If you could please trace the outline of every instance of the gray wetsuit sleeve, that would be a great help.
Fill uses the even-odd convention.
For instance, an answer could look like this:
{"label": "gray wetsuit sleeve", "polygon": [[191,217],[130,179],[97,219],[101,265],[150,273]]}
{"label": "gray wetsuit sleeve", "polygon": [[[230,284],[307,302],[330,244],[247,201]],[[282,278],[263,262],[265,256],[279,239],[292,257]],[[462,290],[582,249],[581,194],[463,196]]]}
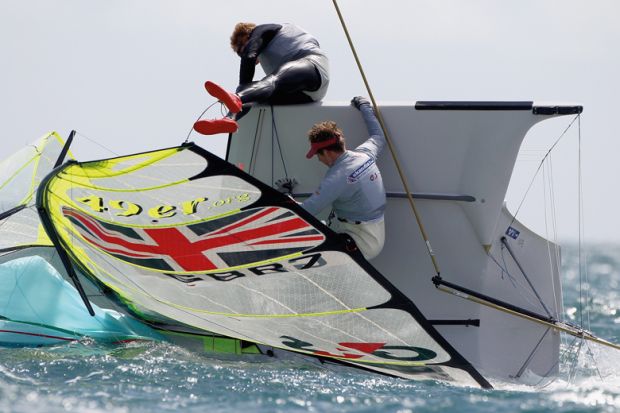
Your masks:
{"label": "gray wetsuit sleeve", "polygon": [[375,159],[380,155],[386,144],[385,136],[370,104],[362,104],[359,108],[367,128],[370,138],[356,148],[356,151],[361,151],[366,153],[374,159]]}
{"label": "gray wetsuit sleeve", "polygon": [[346,171],[334,170],[330,170],[321,183],[317,191],[311,195],[308,199],[301,203],[301,206],[313,215],[317,215],[322,211],[333,203],[341,194],[344,191],[346,183]]}
{"label": "gray wetsuit sleeve", "polygon": [[280,24],[263,24],[255,27],[251,33],[247,43],[241,52],[240,57],[241,57],[239,81],[239,85],[244,85],[252,81],[254,76],[256,63],[258,56],[267,46],[282,27]]}

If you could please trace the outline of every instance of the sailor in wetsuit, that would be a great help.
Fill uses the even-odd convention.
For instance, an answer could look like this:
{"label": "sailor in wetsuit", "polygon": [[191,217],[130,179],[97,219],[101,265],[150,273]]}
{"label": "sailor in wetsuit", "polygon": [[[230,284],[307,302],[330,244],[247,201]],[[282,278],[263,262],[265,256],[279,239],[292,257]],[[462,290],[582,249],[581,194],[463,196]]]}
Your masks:
{"label": "sailor in wetsuit", "polygon": [[[237,23],[230,39],[232,49],[241,57],[239,83],[235,93],[228,92],[213,82],[206,82],[205,87],[210,94],[223,102],[231,113],[223,119],[197,121],[194,128],[202,134],[231,133],[237,131],[237,124],[231,115],[240,112],[243,104],[252,102],[274,104],[293,104],[320,101],[326,94],[329,82],[329,68],[327,56],[320,48],[318,41],[311,35],[302,29],[292,24],[265,24],[256,26],[252,23]],[[262,80],[253,81],[256,63],[260,63],[266,75]]]}
{"label": "sailor in wetsuit", "polygon": [[331,204],[332,210],[328,224],[335,232],[349,234],[366,259],[372,259],[380,253],[384,244],[384,212],[386,204],[386,196],[380,172],[376,164],[376,160],[386,144],[386,140],[369,101],[362,97],[354,97],[352,103],[361,113],[370,136],[366,141],[353,150],[347,150],[342,132],[332,120],[315,124],[308,133],[311,148],[306,157],[311,158],[316,154],[319,160],[329,168],[317,191],[300,205],[315,216]]}

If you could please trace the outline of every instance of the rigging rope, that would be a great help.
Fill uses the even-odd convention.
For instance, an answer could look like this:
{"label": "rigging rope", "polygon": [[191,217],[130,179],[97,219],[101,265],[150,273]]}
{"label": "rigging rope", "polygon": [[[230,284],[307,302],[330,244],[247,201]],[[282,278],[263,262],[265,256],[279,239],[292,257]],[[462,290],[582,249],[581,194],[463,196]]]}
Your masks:
{"label": "rigging rope", "polygon": [[[550,189],[550,200],[552,204],[551,209],[554,240],[557,238],[557,229],[556,224],[553,181],[552,176],[546,177],[544,167],[546,162],[549,166],[549,174],[552,175],[551,157],[551,153],[575,122],[577,122],[578,141],[577,158],[577,179],[578,201],[577,205],[578,209],[577,213],[578,229],[578,263],[579,285],[579,298],[578,302],[579,318],[579,324],[582,329],[590,330],[589,310],[587,312],[587,305],[590,301],[588,290],[583,288],[584,282],[588,284],[587,269],[587,264],[583,257],[583,236],[584,238],[583,205],[582,154],[581,143],[581,115],[577,114],[553,144],[540,162],[538,167],[514,215],[510,225],[515,221],[520,210],[537,176],[541,169],[543,170],[543,181],[548,182]],[[555,288],[553,289],[554,297],[556,296]],[[545,226],[547,216],[545,212]],[[546,193],[544,198],[546,206]]]}
{"label": "rigging rope", "polygon": [[569,357],[574,353],[570,350],[575,346],[576,341],[583,342],[578,337],[574,337],[570,344],[565,343],[564,348],[559,356],[557,361],[551,365],[549,369],[545,373],[540,376],[540,380],[535,384],[535,387],[539,387],[540,389],[544,389],[556,381],[558,378],[556,375],[553,379],[541,386],[542,382],[549,377],[550,373],[557,368],[561,363],[563,364],[567,362]]}
{"label": "rigging rope", "polygon": [[507,242],[505,237],[502,237],[501,240],[503,246],[505,247],[512,258],[514,263],[515,263],[529,286],[531,290],[535,295],[539,303],[549,317],[555,317],[549,310],[533,284],[530,280],[526,272],[523,268],[512,250]]}
{"label": "rigging rope", "polygon": [[581,122],[579,118],[577,126],[578,126],[578,200],[579,198],[578,207],[579,237],[579,245],[578,249],[579,257],[579,274],[580,282],[579,286],[580,302],[580,315],[581,327],[584,327],[583,313],[584,311],[584,300],[585,304],[586,328],[590,329],[590,320],[588,306],[590,300],[589,297],[589,289],[585,288],[585,297],[582,302],[582,288],[584,280],[587,286],[589,285],[587,265],[587,257],[582,260],[583,252],[583,245],[582,245],[584,234],[583,195],[582,165],[581,148]]}
{"label": "rigging rope", "polygon": [[[526,288],[525,284],[517,280],[515,276],[509,271],[508,266],[505,260],[504,252],[505,246],[500,243],[500,247],[502,263],[498,262],[498,260],[489,252],[487,255],[500,270],[503,275],[506,274],[508,279],[511,283],[513,287],[522,299],[532,306],[536,306],[536,302],[532,298],[533,295],[530,291],[528,294],[528,288]],[[549,315],[550,317],[557,318],[561,315],[557,308],[558,307],[554,307],[554,315]],[[502,274],[500,278],[504,279]],[[523,294],[527,292],[527,295]]]}
{"label": "rigging rope", "polygon": [[580,325],[583,329],[583,287],[582,289],[583,281],[582,276],[583,272],[582,255],[582,227],[581,192],[582,188],[581,175],[581,140],[579,135],[578,144],[578,166],[577,182],[579,202],[578,203],[578,244],[579,286],[579,309]]}
{"label": "rigging rope", "polygon": [[562,133],[556,140],[546,153],[542,160],[541,160],[537,169],[535,172],[533,177],[520,202],[518,207],[513,215],[513,218],[510,223],[509,226],[513,224],[516,219],[521,208],[529,192],[532,187],[536,177],[540,171],[545,161],[550,155],[550,154],[571,127],[576,120],[580,118],[580,114],[577,114],[565,129]]}
{"label": "rigging rope", "polygon": [[[288,178],[288,174],[285,161],[283,154],[282,148],[277,130],[273,105],[270,106],[271,109],[272,125],[272,136],[275,136],[275,139],[277,143],[280,154],[280,156],[286,178]],[[273,160],[272,163],[273,165]]]}
{"label": "rigging rope", "polygon": [[253,174],[255,166],[255,159],[256,151],[258,150],[257,146],[257,142],[260,141],[260,137],[262,137],[262,124],[264,116],[264,110],[259,108],[259,114],[258,112],[256,127],[252,143],[252,147],[249,162],[248,169],[248,173]]}
{"label": "rigging rope", "polygon": [[427,234],[416,206],[404,173],[397,156],[395,148],[389,135],[384,121],[375,99],[356,51],[344,20],[336,0],[332,0],[347,39],[351,50],[356,62],[378,120],[380,124],[400,178],[410,206],[414,215],[421,234],[423,238],[436,273],[439,275],[440,273],[439,267],[433,251]]}
{"label": "rigging rope", "polygon": [[92,139],[78,131],[76,131],[76,135],[77,135],[84,138],[90,142],[100,147],[116,156],[120,156],[120,155],[102,144],[99,141]]}
{"label": "rigging rope", "polygon": [[[215,102],[208,106],[207,107],[198,117],[194,123],[200,120],[205,113],[212,107],[220,101],[215,101]],[[189,140],[190,136],[194,129],[193,130],[193,126],[191,127],[189,131],[185,140],[182,144],[186,144]]]}
{"label": "rigging rope", "polygon": [[549,188],[549,194],[552,232],[553,230],[552,238],[553,242],[548,241],[550,238],[546,213],[547,207],[546,186],[543,184],[543,189],[545,228],[547,253],[549,265],[549,276],[552,281],[551,286],[553,297],[553,304],[554,312],[558,318],[562,318],[562,314],[558,307],[559,302],[556,287],[554,267],[553,263],[555,262],[557,271],[559,276],[560,269],[558,268],[561,264],[561,257],[559,251],[560,251],[557,234],[557,219],[555,213],[556,209],[555,204],[555,193],[553,183],[553,170],[550,155],[547,162],[547,167],[543,169],[543,182],[548,182]]}

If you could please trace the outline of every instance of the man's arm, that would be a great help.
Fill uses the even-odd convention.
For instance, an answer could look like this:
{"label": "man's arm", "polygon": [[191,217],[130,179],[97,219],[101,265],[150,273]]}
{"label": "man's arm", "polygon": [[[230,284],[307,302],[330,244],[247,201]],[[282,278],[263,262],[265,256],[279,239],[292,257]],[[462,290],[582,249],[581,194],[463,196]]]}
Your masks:
{"label": "man's arm", "polygon": [[385,136],[369,101],[363,97],[356,97],[350,102],[360,111],[366,125],[370,138],[356,148],[357,151],[363,151],[367,153],[372,157],[376,159],[380,155],[386,144]]}
{"label": "man's arm", "polygon": [[257,57],[273,38],[281,28],[282,26],[278,24],[266,24],[256,26],[252,32],[247,44],[245,46],[240,55],[241,59],[239,81],[239,86],[244,85],[252,81],[255,73],[255,68],[257,61]]}
{"label": "man's arm", "polygon": [[317,215],[322,211],[329,206],[339,197],[343,190],[346,183],[344,178],[341,177],[337,174],[328,174],[321,183],[317,191],[314,192],[310,197],[300,204],[302,207],[313,215]]}

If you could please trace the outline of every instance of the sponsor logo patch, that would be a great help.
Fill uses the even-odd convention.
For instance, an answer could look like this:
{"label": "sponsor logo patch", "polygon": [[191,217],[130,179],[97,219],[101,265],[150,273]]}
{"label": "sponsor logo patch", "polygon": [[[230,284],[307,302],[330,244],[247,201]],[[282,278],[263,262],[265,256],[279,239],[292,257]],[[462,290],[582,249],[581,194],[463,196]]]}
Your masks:
{"label": "sponsor logo patch", "polygon": [[520,234],[520,231],[510,226],[506,231],[505,234],[510,237],[516,240]]}
{"label": "sponsor logo patch", "polygon": [[350,183],[354,183],[358,181],[361,175],[362,175],[376,162],[372,159],[368,159],[366,162],[359,167],[347,177],[347,182]]}

